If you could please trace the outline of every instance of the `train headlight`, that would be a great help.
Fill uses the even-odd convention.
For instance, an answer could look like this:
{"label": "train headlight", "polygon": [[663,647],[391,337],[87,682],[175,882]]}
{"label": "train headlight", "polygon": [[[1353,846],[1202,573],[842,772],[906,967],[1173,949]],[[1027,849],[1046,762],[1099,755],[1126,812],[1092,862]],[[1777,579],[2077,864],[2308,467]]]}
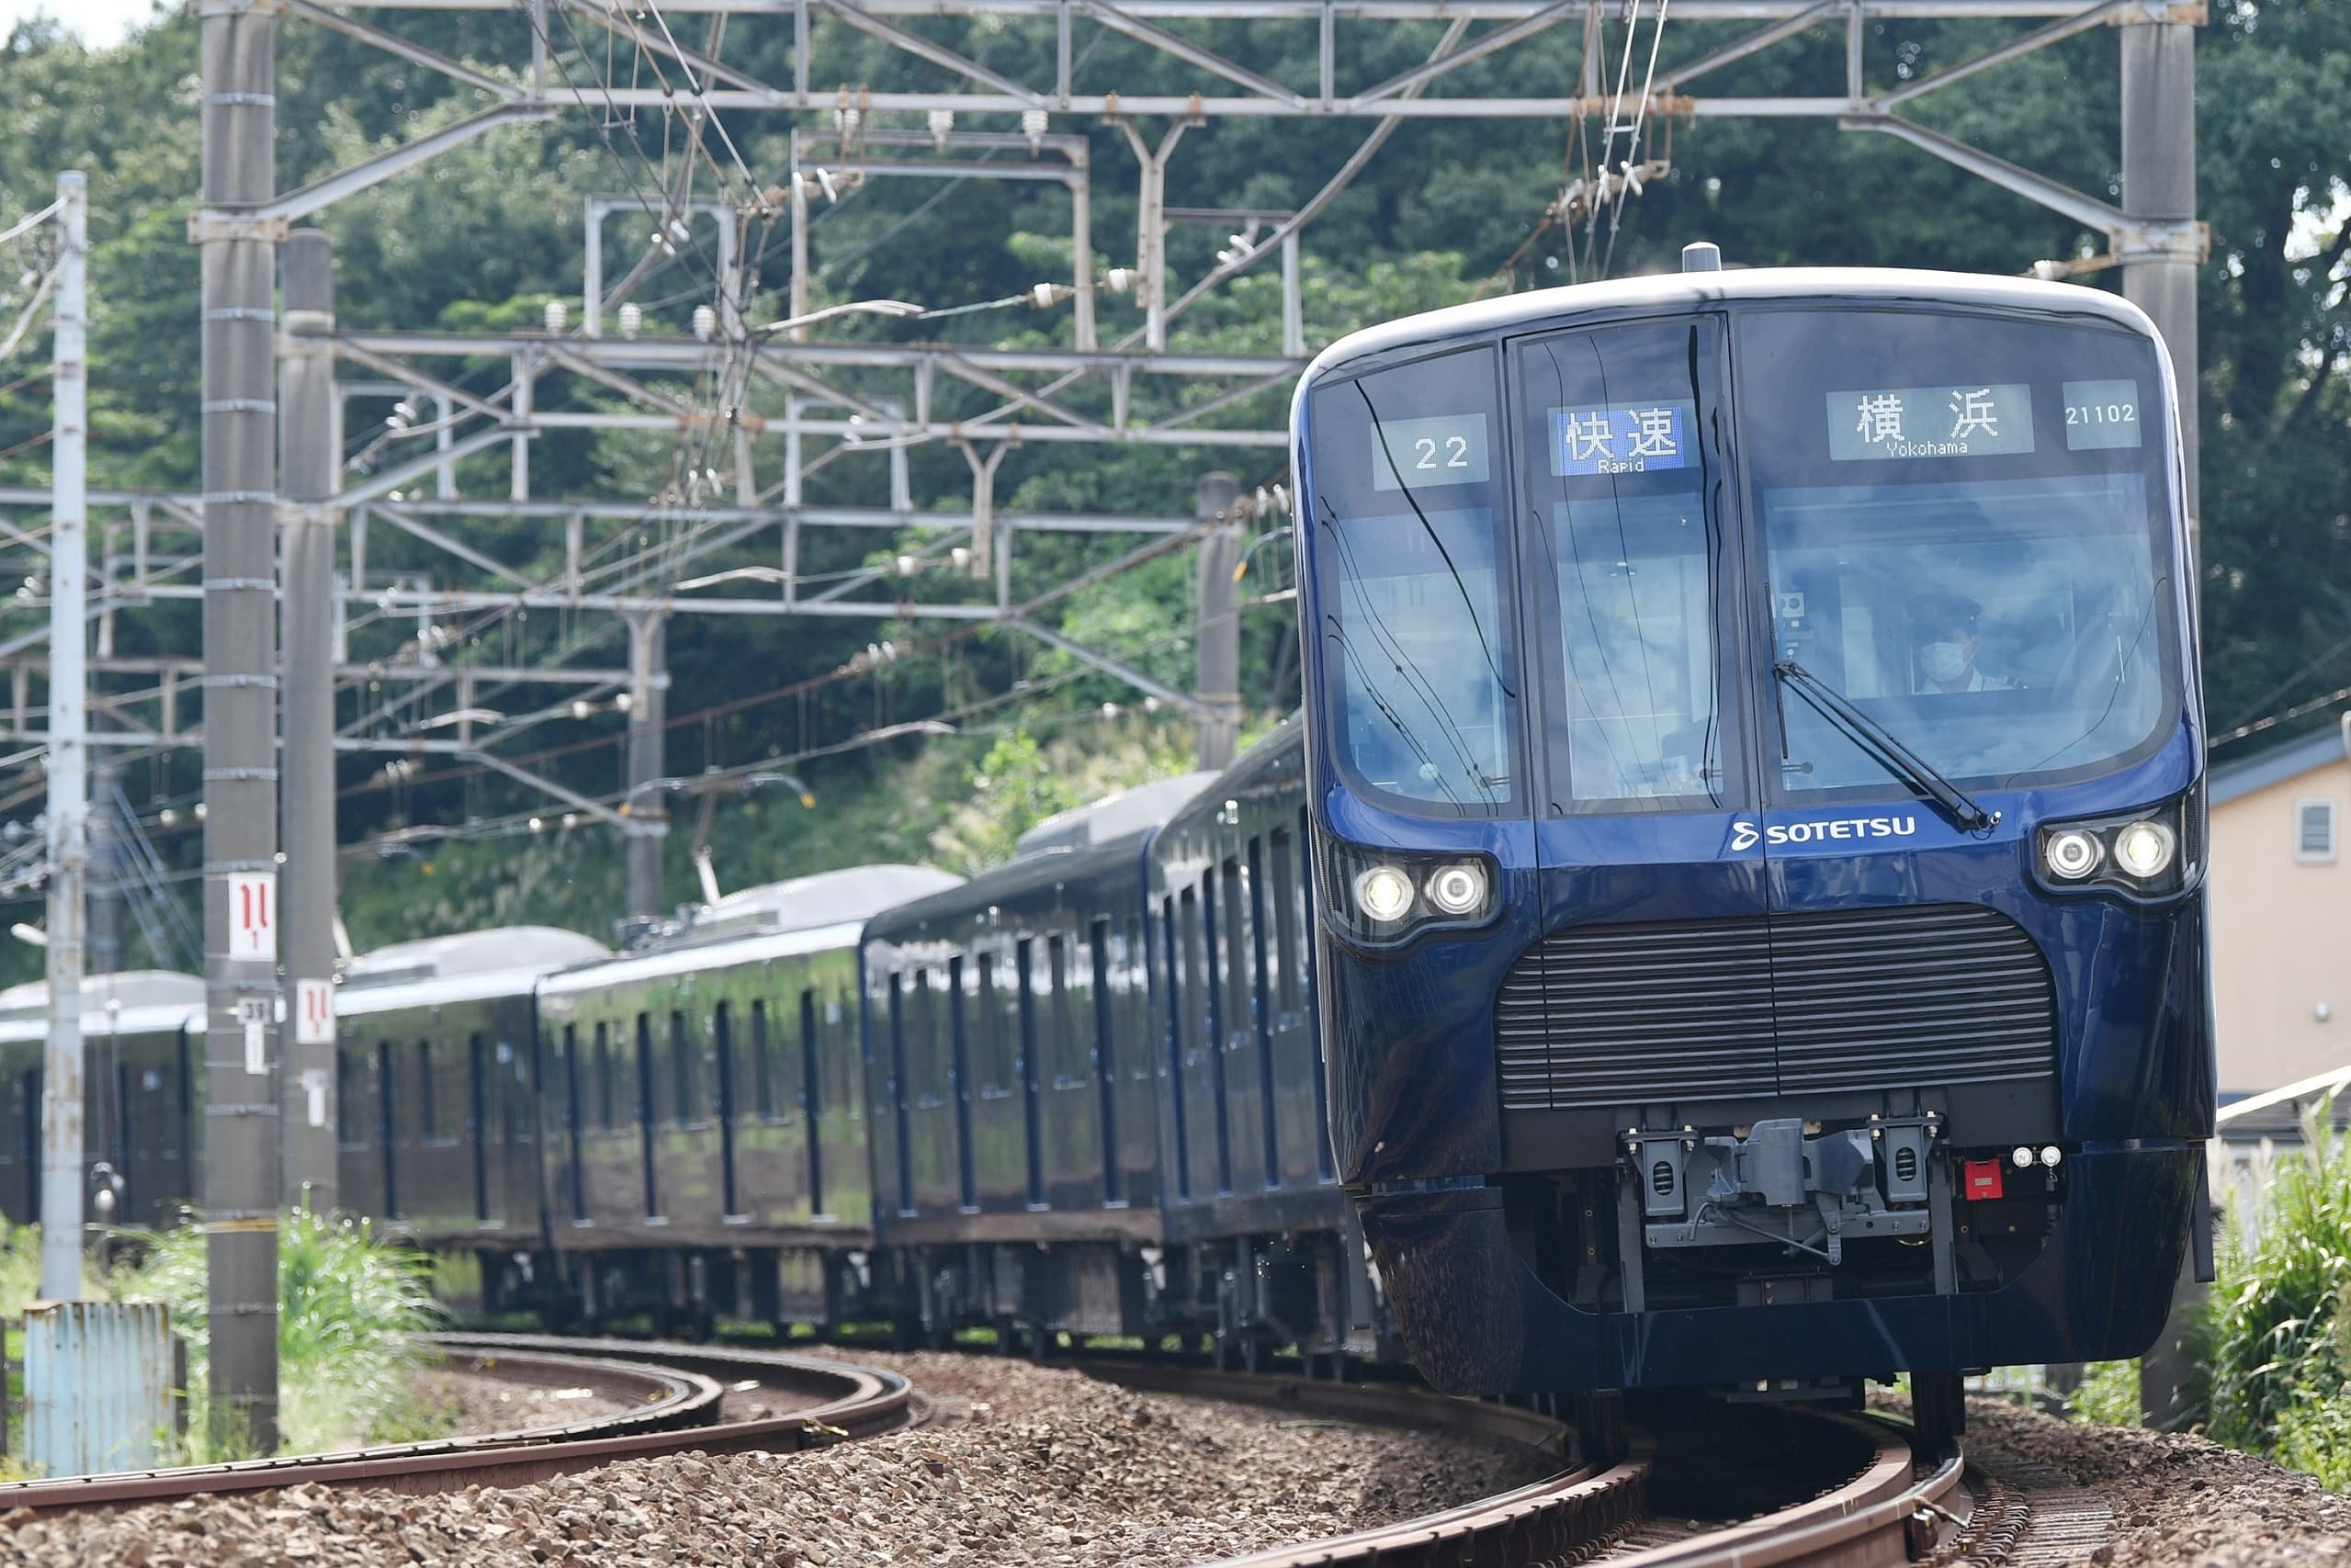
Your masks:
{"label": "train headlight", "polygon": [[2069,829],[2049,835],[2043,845],[2044,860],[2051,875],[2065,881],[2076,881],[2095,872],[2104,858],[2103,847],[2096,833],[2081,829]]}
{"label": "train headlight", "polygon": [[2153,820],[2140,820],[2125,826],[2114,837],[2114,854],[2119,867],[2142,883],[2154,881],[2170,867],[2176,852],[2176,837],[2166,826]]}
{"label": "train headlight", "polygon": [[1383,925],[1401,920],[1410,910],[1414,891],[1411,880],[1400,868],[1384,864],[1368,868],[1355,877],[1353,888],[1357,908],[1370,919]]}
{"label": "train headlight", "polygon": [[1359,845],[1317,830],[1314,878],[1316,903],[1339,935],[1365,945],[1387,948],[1408,944],[1429,927],[1458,929],[1487,923],[1497,916],[1503,885],[1496,863],[1475,851]]}
{"label": "train headlight", "polygon": [[2105,817],[2044,823],[2034,840],[2033,871],[2045,888],[2064,894],[2100,893],[2139,902],[2165,900],[2196,887],[2202,874],[2206,828],[2205,805],[2200,786],[2156,805]]}
{"label": "train headlight", "polygon": [[1424,886],[1425,896],[1431,906],[1446,916],[1459,917],[1474,914],[1485,905],[1487,890],[1487,881],[1483,869],[1471,862],[1442,866],[1428,878]]}

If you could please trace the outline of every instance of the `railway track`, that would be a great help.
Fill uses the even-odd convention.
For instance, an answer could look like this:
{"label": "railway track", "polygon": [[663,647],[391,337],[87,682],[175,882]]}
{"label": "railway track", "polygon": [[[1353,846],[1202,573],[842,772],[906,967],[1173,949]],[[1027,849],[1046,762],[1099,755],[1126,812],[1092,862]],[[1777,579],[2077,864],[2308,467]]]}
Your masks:
{"label": "railway track", "polygon": [[[1921,1455],[1907,1426],[1892,1418],[1790,1408],[1694,1404],[1634,1433],[1618,1456],[1585,1463],[1558,1420],[1519,1408],[1450,1398],[1396,1383],[1343,1383],[1147,1359],[1087,1359],[1078,1364],[1089,1374],[1135,1390],[1268,1407],[1297,1417],[1427,1433],[1536,1453],[1555,1473],[1467,1505],[1349,1535],[1227,1559],[1220,1568],[1552,1568],[1603,1561],[1612,1568],[1879,1568],[1983,1560],[2032,1561],[2028,1477],[1972,1470],[1960,1453]],[[533,1335],[458,1334],[438,1337],[450,1367],[538,1385],[584,1387],[627,1409],[593,1418],[504,1433],[305,1457],[0,1485],[0,1510],[37,1513],[153,1503],[304,1484],[369,1487],[415,1494],[520,1485],[618,1461],[684,1453],[790,1452],[877,1436],[919,1424],[922,1399],[899,1374],[787,1353],[695,1344],[575,1339]],[[744,1417],[729,1410],[729,1395],[756,1385],[764,1412]]]}
{"label": "railway track", "polygon": [[[158,1502],[303,1484],[376,1487],[419,1494],[481,1486],[512,1487],[616,1461],[682,1452],[794,1451],[897,1431],[913,1421],[913,1404],[906,1380],[893,1373],[779,1352],[682,1344],[569,1339],[551,1336],[455,1334],[435,1337],[451,1366],[533,1383],[586,1387],[631,1407],[602,1416],[507,1432],[331,1452],[83,1477],[0,1483],[0,1509],[40,1512]],[[748,1382],[801,1402],[781,1414],[729,1420],[723,1410],[729,1387]]]}
{"label": "railway track", "polygon": [[1113,1362],[1086,1370],[1133,1387],[1269,1405],[1318,1417],[1441,1431],[1466,1438],[1526,1446],[1563,1461],[1558,1474],[1473,1504],[1355,1534],[1230,1559],[1217,1568],[1530,1568],[1604,1559],[1615,1568],[1884,1568],[1961,1554],[1974,1505],[1963,1454],[1920,1455],[1906,1425],[1883,1417],[1799,1410],[1705,1406],[1661,1436],[1636,1434],[1611,1462],[1576,1462],[1561,1423],[1527,1410],[1443,1397],[1396,1385],[1355,1385]]}

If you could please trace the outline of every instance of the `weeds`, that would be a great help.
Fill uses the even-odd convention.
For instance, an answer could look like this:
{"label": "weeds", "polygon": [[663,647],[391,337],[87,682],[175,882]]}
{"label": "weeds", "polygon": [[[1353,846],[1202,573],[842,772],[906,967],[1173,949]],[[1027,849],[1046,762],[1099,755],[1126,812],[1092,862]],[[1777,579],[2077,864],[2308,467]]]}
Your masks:
{"label": "weeds", "polygon": [[[418,1401],[414,1374],[431,1357],[421,1337],[442,1321],[430,1289],[431,1265],[420,1253],[383,1241],[365,1222],[327,1218],[306,1211],[283,1215],[279,1234],[279,1365],[281,1450],[305,1452],[434,1436],[448,1427],[454,1412]],[[125,1233],[141,1256],[99,1275],[85,1265],[85,1294],[95,1299],[146,1299],[164,1302],[175,1330],[188,1341],[187,1429],[182,1457],[197,1462],[250,1456],[254,1450],[242,1412],[212,1408],[208,1393],[207,1236],[193,1220],[164,1233]],[[0,1318],[17,1319],[40,1292],[40,1229],[0,1223]]]}
{"label": "weeds", "polygon": [[2305,1121],[2303,1148],[2278,1160],[2255,1213],[2230,1213],[2198,1337],[2206,1381],[2207,1433],[2216,1439],[2311,1473],[2334,1490],[2351,1488],[2351,1134],[2335,1127],[2332,1103],[2323,1100]]}
{"label": "weeds", "polygon": [[[283,1216],[279,1235],[280,1446],[287,1451],[311,1452],[376,1441],[384,1431],[417,1437],[413,1374],[431,1358],[420,1337],[441,1321],[430,1291],[430,1261],[413,1251],[383,1242],[367,1223],[299,1211]],[[207,1238],[200,1226],[189,1223],[156,1237],[146,1259],[124,1282],[139,1294],[167,1303],[175,1325],[189,1340],[190,1446],[233,1452],[242,1439],[208,1407]]]}

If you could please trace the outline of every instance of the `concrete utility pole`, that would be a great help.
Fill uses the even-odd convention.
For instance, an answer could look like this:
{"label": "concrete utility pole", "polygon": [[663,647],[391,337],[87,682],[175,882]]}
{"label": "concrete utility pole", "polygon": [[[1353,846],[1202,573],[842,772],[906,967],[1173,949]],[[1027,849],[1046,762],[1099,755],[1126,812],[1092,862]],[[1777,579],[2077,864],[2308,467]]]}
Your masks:
{"label": "concrete utility pole", "polygon": [[277,919],[275,250],[269,232],[242,215],[275,197],[275,10],[230,0],[205,0],[201,9],[202,209],[191,233],[201,248],[203,570],[205,945],[208,1007],[203,1198],[208,1236],[210,1390],[214,1410],[258,1453],[274,1452],[278,1439],[277,1328],[278,1098],[276,1081]]}
{"label": "concrete utility pole", "polygon": [[1239,559],[1238,481],[1231,473],[1216,471],[1202,477],[1196,491],[1196,515],[1202,523],[1212,525],[1201,542],[1198,556],[1195,694],[1209,710],[1197,720],[1198,765],[1204,770],[1223,769],[1234,760],[1240,723],[1238,590],[1234,572]]}
{"label": "concrete utility pole", "polygon": [[2181,225],[2176,241],[2160,249],[2124,251],[2121,268],[2123,294],[2149,313],[2168,346],[2178,390],[2191,545],[2197,540],[2200,516],[2198,282],[2200,249],[2191,236],[2197,209],[2194,25],[2181,21],[2143,21],[2133,15],[2121,28],[2122,207],[2132,220]]}
{"label": "concrete utility pole", "polygon": [[86,710],[86,177],[76,170],[58,176],[60,239],[54,301],[51,579],[47,840],[50,867],[47,960],[49,1026],[42,1077],[41,1294],[51,1301],[80,1297],[83,1230],[85,1055],[81,1018],[88,842]]}
{"label": "concrete utility pole", "polygon": [[281,1107],[284,1203],[328,1213],[338,1202],[335,1133],[332,1123],[337,1066],[330,997],[336,911],[334,724],[334,599],[333,572],[338,514],[323,504],[339,490],[342,444],[332,338],[334,318],[332,241],[323,231],[305,230],[289,235],[283,255],[284,333],[281,350],[282,599],[282,828],[287,861],[282,899],[288,919],[283,947],[291,1043],[285,1046]]}
{"label": "concrete utility pole", "polygon": [[667,830],[666,804],[659,791],[646,786],[664,776],[666,682],[663,679],[666,649],[665,618],[657,614],[639,614],[629,616],[630,702],[627,760],[628,826],[626,834],[626,885],[627,913],[632,923],[657,918],[662,910],[663,852]]}

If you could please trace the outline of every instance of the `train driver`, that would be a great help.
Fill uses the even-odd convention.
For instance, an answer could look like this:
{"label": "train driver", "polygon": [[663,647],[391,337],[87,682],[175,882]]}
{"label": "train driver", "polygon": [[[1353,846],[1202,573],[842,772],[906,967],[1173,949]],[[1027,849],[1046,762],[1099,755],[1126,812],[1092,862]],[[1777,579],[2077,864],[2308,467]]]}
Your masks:
{"label": "train driver", "polygon": [[1937,593],[1918,597],[1910,605],[1910,623],[1915,649],[1913,691],[1919,695],[2018,689],[2021,683],[2010,678],[1986,674],[1976,666],[1983,641],[1980,633],[1981,606],[1974,601],[1954,594]]}

